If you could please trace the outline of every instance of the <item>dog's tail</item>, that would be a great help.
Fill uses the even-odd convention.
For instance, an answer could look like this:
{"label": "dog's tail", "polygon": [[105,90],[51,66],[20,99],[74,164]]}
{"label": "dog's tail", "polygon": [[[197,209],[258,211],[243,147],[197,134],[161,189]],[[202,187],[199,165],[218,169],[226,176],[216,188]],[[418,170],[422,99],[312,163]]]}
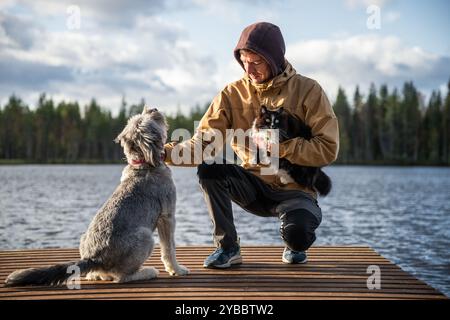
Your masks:
{"label": "dog's tail", "polygon": [[95,270],[98,264],[92,260],[88,259],[82,260],[40,268],[32,268],[15,271],[8,276],[5,281],[5,287],[35,285],[59,285],[65,283],[73,273],[79,271],[80,276],[84,275],[91,270]]}
{"label": "dog's tail", "polygon": [[315,180],[314,185],[315,189],[318,191],[321,196],[325,196],[330,192],[332,187],[332,183],[330,177],[324,173],[320,168],[319,170]]}

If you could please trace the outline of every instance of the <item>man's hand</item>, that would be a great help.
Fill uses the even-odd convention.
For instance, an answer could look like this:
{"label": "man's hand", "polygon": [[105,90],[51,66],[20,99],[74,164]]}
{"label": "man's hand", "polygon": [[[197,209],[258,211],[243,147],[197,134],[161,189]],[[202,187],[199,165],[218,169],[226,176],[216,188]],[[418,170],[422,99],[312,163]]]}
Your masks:
{"label": "man's hand", "polygon": [[263,150],[270,153],[271,149],[272,143],[270,139],[270,132],[267,130],[262,130],[257,132],[257,134],[252,135],[252,140],[254,144],[259,148],[257,149]]}

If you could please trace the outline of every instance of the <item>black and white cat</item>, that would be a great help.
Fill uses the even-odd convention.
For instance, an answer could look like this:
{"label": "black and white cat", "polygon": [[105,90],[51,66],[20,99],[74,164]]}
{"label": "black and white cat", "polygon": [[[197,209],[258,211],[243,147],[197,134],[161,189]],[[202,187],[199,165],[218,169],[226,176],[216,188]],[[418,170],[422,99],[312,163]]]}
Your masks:
{"label": "black and white cat", "polygon": [[[272,111],[262,106],[259,114],[253,123],[251,135],[257,139],[263,139],[270,140],[270,137],[267,137],[267,129],[278,129],[279,143],[297,137],[301,137],[307,140],[313,139],[311,128],[302,121],[296,118],[290,114],[281,107],[279,109]],[[279,169],[277,173],[282,183],[286,184],[294,181],[300,185],[316,190],[321,196],[325,196],[330,192],[332,185],[331,179],[324,173],[320,167],[316,167],[304,166],[293,164],[286,159],[282,158],[279,161]],[[263,154],[261,158],[258,153],[256,153],[258,158],[255,162],[264,163],[268,163],[268,156]]]}

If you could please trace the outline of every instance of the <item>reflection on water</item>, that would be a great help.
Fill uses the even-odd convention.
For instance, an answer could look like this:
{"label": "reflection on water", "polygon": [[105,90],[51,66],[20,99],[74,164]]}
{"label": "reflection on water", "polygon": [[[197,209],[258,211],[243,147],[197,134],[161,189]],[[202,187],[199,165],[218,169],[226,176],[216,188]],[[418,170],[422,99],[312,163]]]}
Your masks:
{"label": "reflection on water", "polygon": [[[316,245],[368,245],[404,269],[450,296],[450,168],[417,168],[333,166],[324,170],[333,178],[334,187],[329,196],[320,200],[323,213],[323,221],[317,232]],[[0,249],[56,247],[77,247],[80,235],[84,232],[96,211],[110,195],[118,183],[123,165],[28,165],[24,166],[0,166]],[[176,239],[178,245],[212,244],[211,225],[197,181],[195,169],[185,168],[172,168],[177,191],[177,222]],[[283,245],[278,233],[279,224],[276,218],[263,218],[249,214],[235,205],[235,221],[242,245],[259,244]]]}

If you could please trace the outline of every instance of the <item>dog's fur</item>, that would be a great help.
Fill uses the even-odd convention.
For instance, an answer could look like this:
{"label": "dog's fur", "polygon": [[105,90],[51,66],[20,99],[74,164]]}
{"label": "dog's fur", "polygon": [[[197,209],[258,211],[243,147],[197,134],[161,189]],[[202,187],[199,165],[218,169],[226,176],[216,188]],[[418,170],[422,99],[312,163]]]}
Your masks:
{"label": "dog's fur", "polygon": [[165,266],[165,270],[172,275],[185,275],[189,273],[187,268],[177,263],[175,255],[175,244],[174,240],[176,192],[170,170],[164,163],[161,156],[167,135],[167,124],[162,114],[155,109],[144,108],[142,114],[131,117],[126,127],[115,140],[123,147],[128,163],[122,173],[121,182],[112,195],[99,210],[90,224],[86,233],[82,235],[79,248],[81,260],[74,262],[44,268],[20,270],[13,272],[5,281],[5,286],[36,285],[56,285],[64,283],[71,275],[68,271],[69,266],[77,265],[82,275],[86,275],[87,280],[112,280],[116,282],[125,282],[157,278],[158,270],[152,267],[141,267],[152,252],[154,244],[152,233],[158,227],[161,249],[161,258]]}

